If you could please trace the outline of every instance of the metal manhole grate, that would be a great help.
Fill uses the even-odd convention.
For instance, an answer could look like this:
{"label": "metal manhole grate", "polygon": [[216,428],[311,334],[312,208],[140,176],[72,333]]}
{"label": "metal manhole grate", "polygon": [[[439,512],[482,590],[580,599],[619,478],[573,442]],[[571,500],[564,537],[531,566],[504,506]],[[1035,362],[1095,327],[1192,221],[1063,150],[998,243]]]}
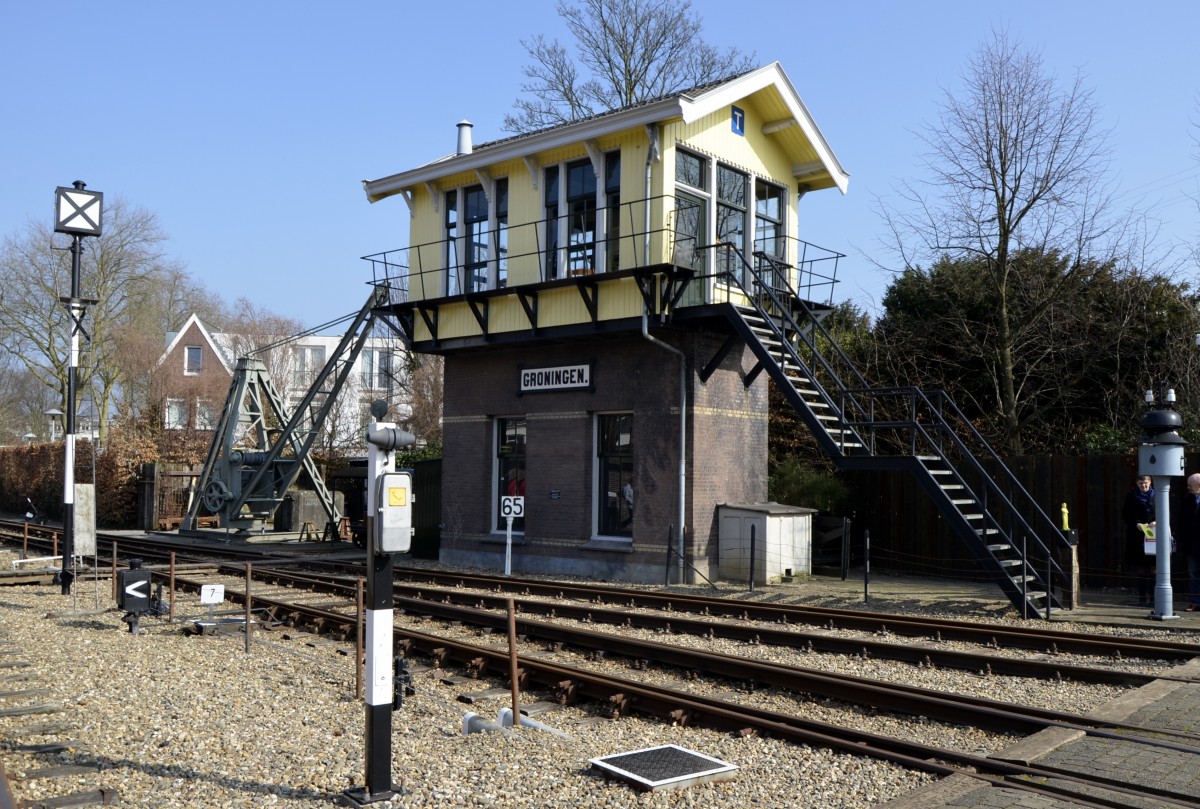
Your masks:
{"label": "metal manhole grate", "polygon": [[706,782],[732,779],[738,767],[719,760],[675,745],[665,745],[588,760],[591,765],[608,775],[626,780],[646,790],[670,788],[682,788]]}

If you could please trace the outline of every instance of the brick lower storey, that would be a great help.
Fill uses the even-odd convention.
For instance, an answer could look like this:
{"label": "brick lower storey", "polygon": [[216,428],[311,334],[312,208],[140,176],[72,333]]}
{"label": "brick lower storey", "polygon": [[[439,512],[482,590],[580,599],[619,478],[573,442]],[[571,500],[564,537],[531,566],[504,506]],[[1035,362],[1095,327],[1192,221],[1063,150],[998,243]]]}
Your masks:
{"label": "brick lower storey", "polygon": [[[753,361],[747,352],[732,351],[702,383],[697,373],[717,352],[726,335],[718,331],[656,332],[656,339],[683,353],[685,394],[680,398],[680,355],[640,335],[596,336],[590,340],[534,347],[500,347],[446,357],[442,499],[441,562],[475,568],[504,570],[507,532],[498,511],[503,489],[499,473],[497,420],[518,419],[525,421],[525,514],[512,540],[511,564],[513,572],[573,576],[624,582],[663,582],[670,563],[671,581],[680,581],[679,557],[668,558],[668,547],[679,548],[681,451],[683,455],[684,581],[714,577],[718,561],[717,508],[722,503],[765,502],[767,454],[767,382],[763,378],[744,384]],[[624,507],[617,492],[601,491],[597,457],[597,423],[606,414],[631,414],[632,485],[637,505],[622,524],[625,536],[607,536],[600,531],[603,510]],[[521,371],[580,366],[587,368],[591,385],[521,392]]]}

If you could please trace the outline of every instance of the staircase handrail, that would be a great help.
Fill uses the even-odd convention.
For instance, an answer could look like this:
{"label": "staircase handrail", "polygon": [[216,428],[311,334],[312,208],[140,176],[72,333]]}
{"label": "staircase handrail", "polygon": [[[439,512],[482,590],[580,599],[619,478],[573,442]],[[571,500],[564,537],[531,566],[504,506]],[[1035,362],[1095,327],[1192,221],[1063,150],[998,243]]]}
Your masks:
{"label": "staircase handrail", "polygon": [[[801,304],[810,320],[827,339],[843,364],[853,371],[861,388],[868,389],[869,385],[825,329],[812,316],[811,312],[785,278],[782,287],[774,287],[767,283],[760,273],[735,246],[729,243],[718,243],[709,247],[716,249],[723,249],[740,261],[744,269],[752,275],[760,288],[771,300],[782,317],[786,318],[797,334],[806,344],[814,360],[819,363],[835,384],[843,402],[839,404],[833,402],[824,386],[819,386],[819,393],[831,404],[837,404],[839,413],[844,414],[846,401],[852,405],[854,412],[866,416],[865,410],[860,402],[849,396],[850,389],[843,383],[839,374],[810,340],[800,330],[789,310],[779,298],[776,289],[782,289],[788,293],[791,302]],[[792,343],[746,287],[739,274],[728,269],[718,275],[724,275],[753,305],[784,348],[798,365],[807,370],[809,366],[801,357]],[[777,265],[782,263],[760,251],[753,254]],[[850,427],[850,422],[842,416],[842,422]]]}
{"label": "staircase handrail", "polygon": [[[847,418],[844,408],[839,408],[839,417],[844,427],[850,427],[861,440],[860,426],[872,426],[874,407],[865,407],[858,397],[866,397],[872,406],[879,395],[908,390],[937,416],[938,426],[950,437],[991,492],[1005,502],[1020,526],[1028,530],[1058,572],[1063,573],[1051,553],[1051,549],[1030,524],[996,480],[989,474],[950,423],[941,409],[934,406],[925,392],[917,387],[882,389],[871,386],[821,323],[814,317],[806,302],[797,295],[784,274],[777,273],[783,283],[776,286],[768,284],[756,267],[732,244],[722,243],[713,246],[739,258],[744,269],[752,275],[760,288],[770,298],[781,318],[786,318],[795,333],[834,382],[843,400],[853,403],[854,414],[863,416],[861,421]],[[939,398],[951,408],[957,421],[966,428],[969,437],[979,444],[1003,472],[1014,493],[1031,506],[1034,522],[1044,522],[1051,535],[1065,546],[1070,545],[1050,518],[944,390],[938,390]],[[846,387],[838,373],[817,348],[814,342],[792,318],[790,306],[785,306],[776,293],[777,288],[787,292],[791,303],[801,307],[815,333],[822,335],[843,366],[852,370],[860,387],[856,389]],[[739,288],[800,367],[808,369],[791,342],[763,308],[755,295],[748,291],[737,273],[726,270],[723,274]],[[945,453],[914,418],[907,422],[910,429],[919,430],[945,460]],[[778,268],[791,268],[777,258],[759,251],[752,255]],[[824,386],[810,373],[822,396],[832,403]],[[873,434],[870,443],[863,442],[871,455],[876,455]]]}
{"label": "staircase handrail", "polygon": [[[961,460],[952,464],[957,470],[964,462],[978,479],[982,480],[988,492],[1002,499],[1007,505],[1014,518],[1015,527],[1026,530],[1025,540],[1032,537],[1059,574],[1066,575],[1051,554],[1052,550],[1042,539],[1042,535],[1016,506],[1014,498],[1028,504],[1033,522],[1043,524],[1046,532],[1069,548],[1065,538],[1052,520],[986,440],[970,422],[947,392],[940,389],[929,392],[915,386],[902,386],[893,388],[875,388],[858,392],[874,400],[882,396],[911,396],[914,401],[924,405],[937,418],[933,425],[949,438],[961,454]],[[924,437],[929,447],[936,450],[941,459],[948,461],[945,451],[920,421],[914,418],[902,426]],[[1009,488],[1001,486],[994,473],[988,473],[976,453],[965,442],[959,430],[963,431],[993,462]],[[972,497],[986,506],[987,500],[978,496],[960,472],[959,478]],[[945,407],[949,408],[954,421],[959,424],[958,430],[943,410],[930,399],[930,392]],[[1008,535],[1003,526],[987,512],[997,529]],[[1008,536],[1009,541],[1016,541],[1016,537]]]}

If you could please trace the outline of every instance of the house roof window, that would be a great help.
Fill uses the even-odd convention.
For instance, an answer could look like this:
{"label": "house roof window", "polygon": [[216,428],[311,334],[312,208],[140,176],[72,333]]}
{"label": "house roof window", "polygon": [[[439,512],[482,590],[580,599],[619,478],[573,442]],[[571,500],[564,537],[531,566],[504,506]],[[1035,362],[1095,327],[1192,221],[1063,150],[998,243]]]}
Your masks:
{"label": "house roof window", "polygon": [[185,359],[184,374],[191,375],[199,374],[202,370],[202,364],[203,352],[201,346],[185,346]]}

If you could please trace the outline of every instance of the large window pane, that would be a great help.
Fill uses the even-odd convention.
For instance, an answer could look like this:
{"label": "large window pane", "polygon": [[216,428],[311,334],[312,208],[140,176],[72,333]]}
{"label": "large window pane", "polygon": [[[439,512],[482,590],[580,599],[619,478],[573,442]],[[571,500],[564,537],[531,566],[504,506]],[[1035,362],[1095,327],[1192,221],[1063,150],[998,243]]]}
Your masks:
{"label": "large window pane", "polygon": [[[500,498],[504,496],[525,496],[526,484],[526,418],[497,418],[497,475],[496,498],[497,530],[507,530],[507,518],[500,517]],[[524,530],[524,518],[520,517],[513,520],[513,530]]]}
{"label": "large window pane", "polygon": [[673,262],[677,265],[703,271],[705,262],[703,249],[705,245],[704,232],[706,217],[704,200],[680,192],[676,197]]}
{"label": "large window pane", "polygon": [[718,271],[731,274],[740,272],[744,265],[745,245],[745,234],[747,221],[746,200],[748,178],[746,174],[722,165],[718,165],[717,175],[718,179],[717,242],[728,246],[720,250]]}
{"label": "large window pane", "polygon": [[199,374],[202,370],[202,362],[203,352],[201,346],[187,346],[185,349],[185,375]]}
{"label": "large window pane", "polygon": [[550,280],[558,277],[559,212],[559,173],[557,165],[546,169],[544,176],[545,196],[545,223],[546,227],[545,240],[545,279]]}
{"label": "large window pane", "polygon": [[458,227],[457,190],[448,192],[445,196],[445,219],[444,224],[446,243],[446,295],[456,295],[462,293],[461,270],[457,240],[459,236]]}
{"label": "large window pane", "polygon": [[488,229],[488,206],[487,199],[481,186],[474,186],[464,190],[464,227],[466,238],[466,258],[465,275],[467,292],[478,292],[488,289],[488,262],[490,255],[490,233]]}
{"label": "large window pane", "polygon": [[497,180],[495,185],[497,230],[496,240],[497,260],[497,288],[507,288],[508,262],[508,182],[506,177]]}
{"label": "large window pane", "polygon": [[677,183],[685,184],[694,188],[708,191],[707,184],[707,160],[695,154],[679,149],[676,154],[676,174],[675,178]]}
{"label": "large window pane", "polygon": [[633,485],[633,458],[632,425],[633,418],[631,414],[613,414],[598,416],[597,433],[597,461],[598,465],[596,503],[599,510],[597,522],[599,535],[632,537],[633,518],[636,494]]}
{"label": "large window pane", "polygon": [[292,387],[298,390],[307,390],[326,363],[325,346],[299,346],[294,350],[292,370]]}
{"label": "large window pane", "polygon": [[760,263],[760,272],[768,286],[782,290],[790,284],[789,269],[786,265],[786,247],[783,215],[785,209],[784,188],[758,179],[755,185],[755,238],[754,251],[764,256]]}
{"label": "large window pane", "polygon": [[186,401],[179,399],[166,399],[165,428],[171,430],[178,430],[185,429],[187,425],[188,410]]}
{"label": "large window pane", "polygon": [[597,201],[596,196],[596,174],[589,159],[567,164],[567,190],[568,238],[567,261],[569,276],[595,273],[595,250]]}

